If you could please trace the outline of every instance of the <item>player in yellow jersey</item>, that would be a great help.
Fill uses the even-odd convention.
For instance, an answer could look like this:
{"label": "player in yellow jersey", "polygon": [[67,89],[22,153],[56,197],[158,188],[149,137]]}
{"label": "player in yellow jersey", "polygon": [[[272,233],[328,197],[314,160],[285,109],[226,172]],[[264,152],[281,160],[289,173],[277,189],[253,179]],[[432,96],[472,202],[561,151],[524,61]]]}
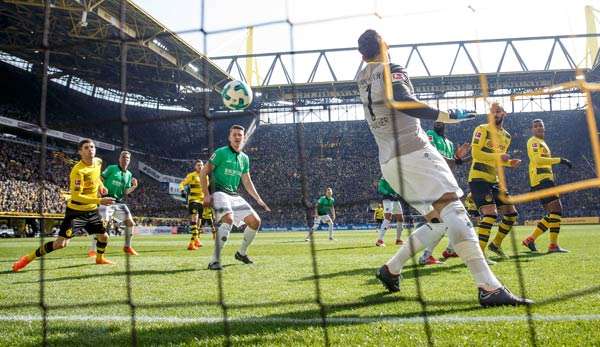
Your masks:
{"label": "player in yellow jersey", "polygon": [[378,227],[380,227],[384,219],[384,209],[382,204],[380,202],[374,210],[374,214],[373,217]]}
{"label": "player in yellow jersey", "polygon": [[489,124],[482,124],[475,128],[471,144],[472,160],[468,181],[473,200],[481,215],[478,227],[478,234],[480,246],[483,251],[487,246],[492,226],[496,222],[499,211],[502,216],[496,236],[489,246],[490,250],[503,258],[507,257],[501,247],[502,241],[512,228],[517,219],[518,214],[514,205],[503,202],[500,198],[500,191],[497,184],[498,180],[496,165],[496,158],[500,158],[503,166],[515,168],[520,165],[521,160],[511,158],[507,152],[511,142],[511,136],[502,126],[507,113],[499,103],[493,103],[490,107],[490,111],[495,119],[495,128],[497,136],[497,145],[495,149],[492,142],[492,134]]}
{"label": "player in yellow jersey", "polygon": [[[527,148],[529,160],[529,178],[531,190],[535,191],[544,189],[554,187],[554,175],[552,169],[552,165],[561,164],[571,168],[572,166],[571,162],[564,158],[556,157],[552,157],[550,150],[544,139],[545,131],[544,122],[540,119],[536,119],[532,121],[532,130],[533,136],[527,141]],[[550,230],[550,243],[548,249],[548,253],[565,253],[569,251],[558,246],[558,235],[560,230],[560,226],[562,213],[562,205],[558,195],[555,195],[540,199],[544,209],[547,213],[540,221],[531,235],[521,242],[533,252],[538,251],[534,241],[546,231]]]}
{"label": "player in yellow jersey", "polygon": [[81,159],[71,170],[69,183],[71,196],[67,203],[65,215],[60,227],[59,236],[53,241],[48,242],[31,253],[23,256],[12,265],[12,270],[17,273],[36,258],[56,250],[67,247],[73,234],[80,231],[85,231],[89,234],[96,234],[97,242],[97,249],[96,264],[114,264],[104,257],[105,249],[109,238],[98,211],[98,205],[111,205],[115,202],[113,197],[99,197],[99,194],[106,194],[106,189],[100,180],[102,160],[95,157],[96,150],[94,142],[90,139],[85,139],[78,143],[78,152]]}
{"label": "player in yellow jersey", "polygon": [[[203,214],[203,202],[204,196],[200,179],[200,173],[203,167],[203,163],[202,160],[197,160],[194,165],[194,171],[190,172],[180,184],[179,189],[183,197],[187,197],[188,211],[190,215],[191,240],[188,246],[188,250],[196,250],[202,246],[199,236],[198,228],[199,216]],[[186,185],[188,188],[188,193],[185,192]]]}

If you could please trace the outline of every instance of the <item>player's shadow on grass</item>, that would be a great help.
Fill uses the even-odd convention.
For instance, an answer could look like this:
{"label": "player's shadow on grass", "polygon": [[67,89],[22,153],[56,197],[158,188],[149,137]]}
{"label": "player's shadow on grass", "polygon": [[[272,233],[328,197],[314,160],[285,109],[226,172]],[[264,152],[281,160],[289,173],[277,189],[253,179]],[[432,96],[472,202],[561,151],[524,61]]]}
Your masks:
{"label": "player's shadow on grass", "polygon": [[[426,276],[439,272],[445,272],[454,271],[459,268],[465,268],[466,266],[462,263],[458,263],[453,265],[444,265],[428,266],[426,267],[412,264],[405,266],[402,275],[403,279],[415,278],[415,274],[414,267],[418,266],[419,277]],[[376,281],[375,276],[377,269],[376,267],[366,267],[368,268],[363,268],[347,270],[337,272],[320,274],[319,277],[320,280],[342,277],[360,276],[368,279],[367,283],[375,283]],[[290,282],[311,281],[317,280],[315,275],[311,275],[305,277],[289,280]]]}
{"label": "player's shadow on grass", "polygon": [[[128,272],[122,271],[117,272],[99,273],[75,276],[67,276],[56,278],[49,279],[45,279],[45,282],[57,282],[75,280],[81,280],[93,278],[110,277],[115,277],[126,276]],[[193,272],[199,270],[196,268],[191,269],[187,269],[167,270],[163,271],[151,270],[138,270],[130,271],[131,276],[158,275],[171,275],[176,273],[189,272]],[[14,282],[14,284],[24,284],[37,283],[40,281],[36,280],[37,281],[30,281]],[[29,270],[32,271],[38,271],[36,270]]]}

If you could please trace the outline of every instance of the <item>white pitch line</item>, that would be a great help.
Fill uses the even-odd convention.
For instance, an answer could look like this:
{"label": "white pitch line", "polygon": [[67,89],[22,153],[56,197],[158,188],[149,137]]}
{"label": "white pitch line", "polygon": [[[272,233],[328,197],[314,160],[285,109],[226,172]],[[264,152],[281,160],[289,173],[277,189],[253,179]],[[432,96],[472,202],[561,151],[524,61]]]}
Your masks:
{"label": "white pitch line", "polygon": [[[484,322],[526,322],[528,317],[521,315],[469,317],[461,316],[442,316],[428,317],[429,322],[434,323],[457,324]],[[368,317],[328,317],[326,322],[334,324],[348,324],[377,323],[382,322],[396,324],[415,324],[424,322],[424,317],[413,317],[407,318],[391,317],[372,318]],[[136,323],[162,323],[183,324],[194,323],[215,324],[222,323],[222,317],[203,317],[193,318],[150,316],[136,316]],[[312,325],[321,323],[321,318],[309,318],[305,319],[280,317],[237,317],[228,319],[229,322],[250,323],[269,323],[302,324]],[[87,322],[127,322],[131,320],[131,316],[116,316],[52,315],[48,317],[48,321]],[[539,315],[535,314],[531,317],[533,321],[542,322],[591,321],[600,321],[600,314],[576,315]],[[38,315],[0,315],[0,321],[17,322],[30,322],[41,321],[42,317]]]}

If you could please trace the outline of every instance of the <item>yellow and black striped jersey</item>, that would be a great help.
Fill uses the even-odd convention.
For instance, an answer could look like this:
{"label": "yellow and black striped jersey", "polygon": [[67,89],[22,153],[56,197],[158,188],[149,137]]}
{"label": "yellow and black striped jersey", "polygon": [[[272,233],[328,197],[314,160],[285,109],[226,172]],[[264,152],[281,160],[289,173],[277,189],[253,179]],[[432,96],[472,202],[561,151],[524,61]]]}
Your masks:
{"label": "yellow and black striped jersey", "polygon": [[383,207],[376,207],[374,211],[374,219],[384,219],[384,211]]}
{"label": "yellow and black striped jersey", "polygon": [[[497,157],[501,156],[507,152],[511,142],[511,135],[504,129],[497,129],[497,142],[498,148],[494,148],[492,144],[491,132],[489,128],[489,124],[482,124],[475,128],[473,135],[471,144],[472,160],[468,181],[481,180],[491,183],[497,183],[498,179],[496,165],[496,161]],[[509,166],[508,161],[502,165]]]}
{"label": "yellow and black striped jersey", "polygon": [[527,143],[527,149],[529,160],[529,178],[531,187],[538,185],[543,180],[554,180],[552,165],[560,163],[561,158],[555,158],[551,157],[551,152],[544,140],[534,136],[532,136]]}
{"label": "yellow and black striped jersey", "polygon": [[185,186],[189,186],[190,189],[188,197],[188,202],[195,202],[202,203],[204,196],[200,180],[200,174],[195,171],[190,172],[180,184],[179,187],[180,190],[184,190]]}
{"label": "yellow and black striped jersey", "polygon": [[70,199],[67,203],[68,208],[80,211],[92,211],[97,209],[100,202],[100,199],[98,195],[99,188],[103,186],[100,179],[101,173],[102,160],[99,158],[93,158],[92,165],[88,165],[80,161],[72,168],[70,175]]}

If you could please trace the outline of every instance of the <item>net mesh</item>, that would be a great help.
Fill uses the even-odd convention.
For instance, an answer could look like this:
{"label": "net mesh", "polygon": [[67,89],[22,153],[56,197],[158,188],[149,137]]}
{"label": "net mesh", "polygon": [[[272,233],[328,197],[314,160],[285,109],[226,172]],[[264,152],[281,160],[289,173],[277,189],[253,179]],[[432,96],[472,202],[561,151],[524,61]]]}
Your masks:
{"label": "net mesh", "polygon": [[[149,120],[139,116],[135,110],[130,114],[128,87],[141,82],[128,80],[130,68],[136,72],[137,66],[132,63],[139,55],[135,47],[140,39],[131,37],[127,32],[129,15],[134,16],[127,1],[121,1],[118,16],[118,36],[107,39],[118,41],[118,52],[109,52],[118,57],[119,95],[120,105],[117,118],[99,120],[85,117],[74,121],[80,126],[94,127],[100,125],[120,133],[117,148],[136,152],[136,144],[132,146],[132,131],[137,134],[147,132],[153,136],[175,137],[169,141],[175,145],[187,144],[186,132],[205,138],[191,154],[206,159],[215,148],[226,144],[225,134],[230,125],[237,123],[260,127],[261,116],[257,110],[250,110],[241,115],[218,111],[220,99],[215,93],[201,92],[196,108],[191,114],[164,114],[157,108],[157,116]],[[40,307],[44,345],[50,345],[49,313],[53,310],[93,307],[125,306],[129,309],[131,345],[139,345],[139,325],[137,313],[140,309],[172,309],[191,305],[216,307],[221,309],[224,345],[232,345],[236,327],[232,326],[230,319],[232,310],[309,305],[318,307],[318,323],[322,330],[322,345],[331,345],[329,314],[347,308],[358,308],[368,305],[391,302],[393,298],[381,296],[349,303],[328,304],[324,298],[322,279],[319,269],[318,252],[315,242],[313,237],[309,243],[315,296],[309,300],[284,300],[253,304],[228,303],[227,290],[237,290],[226,287],[221,270],[216,273],[218,301],[137,303],[134,298],[138,288],[134,278],[134,269],[131,257],[127,253],[124,276],[126,290],[124,299],[90,301],[86,303],[52,305],[48,300],[45,256],[40,258],[39,285],[39,303],[26,302],[0,307],[4,309]],[[352,137],[352,125],[341,125],[348,135],[340,136],[331,146],[325,145],[320,146],[321,153],[314,153],[314,146],[307,148],[307,143],[314,141],[320,136],[318,127],[298,121],[288,128],[287,145],[295,147],[297,157],[289,159],[294,170],[292,196],[280,196],[275,203],[285,212],[279,212],[281,218],[291,209],[302,211],[305,223],[310,224],[314,204],[309,186],[320,186],[310,174],[311,160],[320,158],[320,165],[328,165],[327,158],[341,159],[344,155],[341,148],[347,143],[358,140]],[[68,45],[53,45],[50,39],[52,32],[52,17],[57,16],[50,1],[44,1],[43,39],[39,48],[42,53],[39,126],[41,130],[39,162],[39,172],[47,172],[48,144],[48,131],[54,127],[61,128],[61,122],[52,123],[48,121],[47,102],[49,90],[48,84],[51,62],[50,53],[66,49]],[[296,71],[296,32],[300,26],[311,25],[317,28],[319,24],[373,16],[372,9],[368,8],[364,12],[313,20],[294,21],[290,15],[292,3],[286,0],[286,16],[283,20],[268,21],[257,24],[253,28],[287,27],[290,53],[288,57],[292,73]],[[416,289],[414,296],[403,299],[417,301],[421,310],[408,317],[418,317],[423,326],[428,345],[434,345],[435,340],[430,316],[440,314],[434,306],[441,303],[426,298],[423,289],[421,269],[415,265],[412,269]],[[181,35],[200,35],[205,53],[212,36],[245,31],[246,26],[208,30],[205,24],[210,13],[206,8],[206,1],[200,1],[200,27],[177,32]],[[598,292],[600,287],[592,287],[564,295],[541,300],[540,305],[555,303]],[[193,68],[203,81],[211,81],[206,88],[219,90],[226,81],[215,81],[205,64]],[[515,262],[515,272],[521,296],[527,297],[527,283],[522,268],[521,257],[517,256]],[[527,321],[530,345],[539,344],[531,307],[523,311]],[[340,209],[366,206],[374,200],[366,196],[344,201],[340,205]],[[312,112],[292,106],[288,110],[294,120],[302,119]],[[39,198],[40,214],[47,213],[40,207],[45,206],[45,185],[39,183]],[[174,34],[166,32],[149,34],[142,41],[164,38]],[[148,211],[157,215],[172,210],[173,206],[158,206]],[[295,84],[290,82],[291,104],[299,104]],[[181,129],[176,136],[159,132],[162,127],[166,129],[175,128],[173,124]],[[280,322],[295,324],[303,319],[284,315]],[[518,254],[515,233],[510,233],[510,244],[514,254]],[[249,132],[248,152],[252,155],[253,145],[262,140],[253,138]],[[372,210],[361,207],[360,218],[369,219]],[[348,169],[331,167],[331,172],[336,175],[347,174]],[[448,298],[442,304],[466,304],[463,300]],[[50,239],[41,231],[39,242],[40,248]],[[275,154],[261,154],[264,161],[277,159]],[[48,220],[42,219],[41,230],[47,230]],[[377,163],[370,162],[360,168],[373,167],[377,169]],[[315,67],[308,82],[313,82],[317,73]],[[286,71],[284,75],[288,83],[293,80]],[[330,74],[336,75],[329,65]],[[264,81],[269,82],[270,76],[266,76]],[[411,61],[411,50],[407,63]],[[465,99],[463,103],[472,102]]]}

